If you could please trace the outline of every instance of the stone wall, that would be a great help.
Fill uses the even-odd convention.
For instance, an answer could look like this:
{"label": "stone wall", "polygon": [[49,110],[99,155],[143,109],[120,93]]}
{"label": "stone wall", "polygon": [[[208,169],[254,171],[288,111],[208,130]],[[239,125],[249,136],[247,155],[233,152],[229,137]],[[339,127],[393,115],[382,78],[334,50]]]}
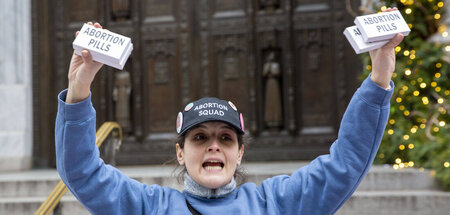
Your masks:
{"label": "stone wall", "polygon": [[0,36],[0,171],[6,171],[27,169],[31,168],[32,156],[32,78],[31,67],[32,63],[31,54],[31,0],[16,0],[14,1],[0,1],[0,29],[2,29]]}

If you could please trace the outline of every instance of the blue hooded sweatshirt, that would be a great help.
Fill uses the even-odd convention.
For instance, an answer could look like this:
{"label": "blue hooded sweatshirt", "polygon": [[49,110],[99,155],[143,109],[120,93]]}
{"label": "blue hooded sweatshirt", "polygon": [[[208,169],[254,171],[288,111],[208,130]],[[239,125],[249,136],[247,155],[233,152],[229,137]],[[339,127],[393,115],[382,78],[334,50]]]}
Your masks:
{"label": "blue hooded sweatshirt", "polygon": [[379,146],[388,118],[390,103],[394,85],[391,80],[391,90],[385,90],[367,78],[354,95],[343,117],[337,139],[332,145],[329,154],[320,156],[307,165],[293,172],[291,176],[283,175],[273,177],[265,180],[258,186],[253,183],[245,183],[224,197],[212,199],[204,198],[178,191],[172,188],[143,184],[128,177],[112,166],[104,164],[99,155],[99,151],[95,145],[96,135],[96,114],[90,98],[75,104],[65,104],[67,90],[61,92],[58,97],[59,103],[55,129],[57,164],[58,171],[62,179],[69,189],[82,204],[93,214],[125,214],[129,215],[142,214],[192,214],[187,207],[186,200],[199,212],[204,215],[209,214],[302,214],[311,215],[318,214],[322,215],[335,213],[353,193],[371,166]]}

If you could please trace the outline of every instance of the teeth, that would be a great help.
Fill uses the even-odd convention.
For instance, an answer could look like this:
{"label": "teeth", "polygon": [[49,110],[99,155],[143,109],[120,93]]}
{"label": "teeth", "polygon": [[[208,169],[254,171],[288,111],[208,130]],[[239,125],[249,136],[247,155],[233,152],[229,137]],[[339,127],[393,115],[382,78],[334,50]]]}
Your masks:
{"label": "teeth", "polygon": [[223,168],[219,166],[206,166],[205,169],[208,170],[220,170]]}
{"label": "teeth", "polygon": [[214,163],[219,163],[221,161],[211,160],[207,162]]}

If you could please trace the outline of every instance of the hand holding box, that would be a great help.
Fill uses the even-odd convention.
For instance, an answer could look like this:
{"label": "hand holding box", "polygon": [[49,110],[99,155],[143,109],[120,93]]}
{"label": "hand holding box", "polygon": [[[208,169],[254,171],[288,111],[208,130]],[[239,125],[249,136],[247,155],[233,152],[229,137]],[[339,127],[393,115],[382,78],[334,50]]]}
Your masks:
{"label": "hand holding box", "polygon": [[345,29],[344,34],[354,50],[358,54],[362,53],[383,47],[386,44],[397,34],[400,33],[406,36],[411,32],[409,27],[398,10],[393,10],[391,11],[361,16],[356,17],[355,22],[356,26],[352,26]]}
{"label": "hand holding box", "polygon": [[80,31],[78,35],[75,39],[73,43],[73,47],[78,55],[81,55],[81,51],[85,49],[89,50],[94,60],[101,63],[108,65],[121,70],[124,66],[130,54],[133,49],[133,44],[131,43],[131,39],[122,35],[114,33],[104,29],[94,27],[93,25],[84,24]]}

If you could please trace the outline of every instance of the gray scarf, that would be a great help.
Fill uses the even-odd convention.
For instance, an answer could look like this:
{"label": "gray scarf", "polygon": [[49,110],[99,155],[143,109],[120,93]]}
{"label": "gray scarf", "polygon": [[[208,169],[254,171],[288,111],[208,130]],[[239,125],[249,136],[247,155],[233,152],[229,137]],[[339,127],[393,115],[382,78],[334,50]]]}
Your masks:
{"label": "gray scarf", "polygon": [[225,196],[231,193],[236,187],[236,182],[233,176],[231,182],[223,186],[216,189],[212,189],[204,187],[196,182],[186,173],[185,172],[184,179],[184,191],[193,195],[210,199],[211,198],[220,198]]}

